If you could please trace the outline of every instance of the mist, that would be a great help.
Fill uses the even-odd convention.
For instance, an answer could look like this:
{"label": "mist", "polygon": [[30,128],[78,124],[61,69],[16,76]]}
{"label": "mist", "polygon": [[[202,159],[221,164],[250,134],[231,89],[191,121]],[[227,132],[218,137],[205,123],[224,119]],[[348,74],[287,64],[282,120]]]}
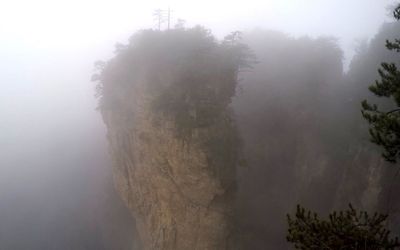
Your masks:
{"label": "mist", "polygon": [[[0,249],[143,249],[137,228],[135,214],[115,189],[116,181],[113,177],[113,163],[106,124],[98,109],[99,100],[96,96],[96,83],[90,80],[95,72],[94,62],[112,60],[119,54],[117,43],[124,46],[130,43],[132,35],[141,30],[158,28],[152,12],[156,9],[171,9],[171,30],[180,18],[188,29],[197,25],[205,26],[219,41],[232,31],[242,31],[243,40],[257,60],[252,67],[240,72],[237,91],[230,105],[242,143],[245,164],[237,168],[237,198],[235,202],[238,229],[244,249],[291,249],[285,238],[286,228],[286,214],[294,211],[296,204],[301,203],[323,214],[346,207],[349,202],[365,210],[390,212],[391,229],[399,235],[400,204],[396,195],[388,206],[388,194],[400,184],[392,179],[395,170],[380,157],[381,150],[369,142],[368,127],[360,114],[360,101],[372,97],[367,88],[378,77],[377,69],[382,61],[398,61],[398,57],[385,49],[385,39],[396,39],[400,26],[390,17],[395,1],[316,1],[249,1],[245,2],[209,1],[152,1],[145,3],[130,1],[21,1],[3,2],[0,15],[0,113],[2,118],[0,128]],[[161,24],[161,30],[167,30],[167,22]]]}

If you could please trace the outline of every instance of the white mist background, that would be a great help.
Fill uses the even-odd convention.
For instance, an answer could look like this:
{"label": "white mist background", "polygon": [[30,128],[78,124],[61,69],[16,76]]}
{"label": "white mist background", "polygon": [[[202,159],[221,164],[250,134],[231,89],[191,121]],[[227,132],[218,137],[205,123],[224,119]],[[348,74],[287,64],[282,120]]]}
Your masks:
{"label": "white mist background", "polygon": [[[95,109],[97,101],[94,97],[94,84],[90,80],[95,60],[106,60],[112,56],[115,42],[126,43],[130,35],[139,29],[157,28],[152,13],[157,8],[172,9],[172,27],[178,18],[185,20],[188,27],[199,24],[209,28],[220,38],[232,31],[258,28],[279,30],[294,36],[335,36],[345,52],[344,64],[348,65],[357,45],[357,41],[368,40],[374,36],[383,22],[390,19],[387,8],[394,1],[384,0],[299,0],[197,1],[163,1],[91,0],[1,0],[0,5],[0,209],[0,220],[7,225],[22,223],[28,217],[46,217],[51,212],[55,218],[74,216],[75,210],[81,208],[77,204],[94,193],[85,191],[85,183],[105,181],[94,172],[105,173],[109,163],[104,128],[100,116]],[[24,228],[5,228],[0,226],[0,233],[4,230],[19,232]]]}

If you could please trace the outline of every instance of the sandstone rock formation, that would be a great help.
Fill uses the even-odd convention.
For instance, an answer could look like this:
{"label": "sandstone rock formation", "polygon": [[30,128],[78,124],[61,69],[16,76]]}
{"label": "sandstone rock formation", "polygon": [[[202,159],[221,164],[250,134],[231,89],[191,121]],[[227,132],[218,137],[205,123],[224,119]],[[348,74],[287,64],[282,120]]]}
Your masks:
{"label": "sandstone rock formation", "polygon": [[132,38],[129,45],[120,48],[115,58],[106,63],[99,63],[102,73],[94,78],[99,79],[100,109],[107,127],[110,149],[114,162],[113,171],[116,188],[135,218],[143,249],[235,249],[234,236],[234,199],[236,186],[235,171],[239,153],[239,142],[229,107],[230,102],[235,90],[239,61],[233,52],[238,51],[235,40],[231,37],[223,43],[217,43],[207,31],[200,27],[188,30],[156,31],[143,31]]}

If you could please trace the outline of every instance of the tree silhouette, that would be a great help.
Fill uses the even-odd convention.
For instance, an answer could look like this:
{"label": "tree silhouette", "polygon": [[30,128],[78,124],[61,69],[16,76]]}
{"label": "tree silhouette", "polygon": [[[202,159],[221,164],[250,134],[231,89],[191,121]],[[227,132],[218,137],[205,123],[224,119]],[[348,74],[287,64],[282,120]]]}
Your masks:
{"label": "tree silhouette", "polygon": [[380,249],[400,249],[400,244],[397,237],[392,240],[389,236],[391,232],[385,229],[384,224],[388,216],[376,213],[371,216],[365,211],[357,212],[350,204],[349,209],[338,212],[334,212],[329,215],[329,219],[325,220],[320,219],[317,214],[306,210],[298,205],[294,219],[288,214],[288,222],[289,226],[287,238],[288,241],[295,244],[295,249],[313,249],[317,250],[340,249],[361,249],[365,250]]}
{"label": "tree silhouette", "polygon": [[[378,70],[381,80],[376,80],[375,84],[370,86],[368,89],[378,97],[386,97],[391,99],[395,102],[390,107],[388,111],[384,111],[378,108],[378,104],[370,104],[365,99],[362,103],[362,116],[368,121],[371,126],[369,131],[371,136],[371,141],[376,144],[383,147],[384,151],[382,155],[388,162],[396,162],[400,156],[400,72],[395,63],[390,63],[384,62]],[[394,41],[386,41],[386,48],[392,51],[400,52],[400,39],[394,39]],[[400,19],[400,5],[398,5],[393,13],[394,17],[398,20]]]}

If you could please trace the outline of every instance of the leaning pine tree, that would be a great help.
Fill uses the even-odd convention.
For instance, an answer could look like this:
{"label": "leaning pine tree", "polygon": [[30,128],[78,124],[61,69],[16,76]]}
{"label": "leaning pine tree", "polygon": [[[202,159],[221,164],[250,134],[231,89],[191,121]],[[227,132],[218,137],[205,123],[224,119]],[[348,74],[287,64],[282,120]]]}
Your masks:
{"label": "leaning pine tree", "polygon": [[[329,219],[325,220],[320,219],[316,213],[312,213],[299,206],[294,217],[288,216],[288,226],[287,242],[294,243],[295,249],[319,249],[363,249],[367,250],[384,249],[400,249],[400,244],[398,238],[389,238],[390,231],[384,228],[387,215],[375,213],[372,217],[365,211],[358,212],[351,205],[348,210],[333,213],[329,215]],[[387,111],[378,108],[378,105],[368,103],[365,99],[362,103],[362,115],[371,125],[370,129],[371,141],[384,149],[383,156],[385,160],[395,163],[400,157],[400,72],[395,63],[382,63],[381,67],[378,71],[381,79],[376,81],[375,84],[369,87],[370,91],[379,97],[384,97],[393,98],[395,106]],[[386,41],[386,47],[390,50],[400,53],[400,38],[393,41]],[[400,21],[400,5],[398,5],[394,12],[394,17]]]}
{"label": "leaning pine tree", "polygon": [[[376,144],[384,148],[383,156],[387,161],[395,163],[400,157],[400,72],[395,63],[385,63],[381,63],[381,67],[378,71],[381,79],[376,81],[375,84],[369,87],[370,91],[379,97],[386,97],[394,99],[394,107],[387,111],[382,110],[378,108],[378,105],[368,103],[365,99],[362,103],[362,115],[371,125],[370,129],[371,141]],[[396,39],[393,41],[386,41],[386,47],[390,50],[400,52],[400,39]],[[394,17],[398,20],[400,20],[400,5],[394,10]]]}

